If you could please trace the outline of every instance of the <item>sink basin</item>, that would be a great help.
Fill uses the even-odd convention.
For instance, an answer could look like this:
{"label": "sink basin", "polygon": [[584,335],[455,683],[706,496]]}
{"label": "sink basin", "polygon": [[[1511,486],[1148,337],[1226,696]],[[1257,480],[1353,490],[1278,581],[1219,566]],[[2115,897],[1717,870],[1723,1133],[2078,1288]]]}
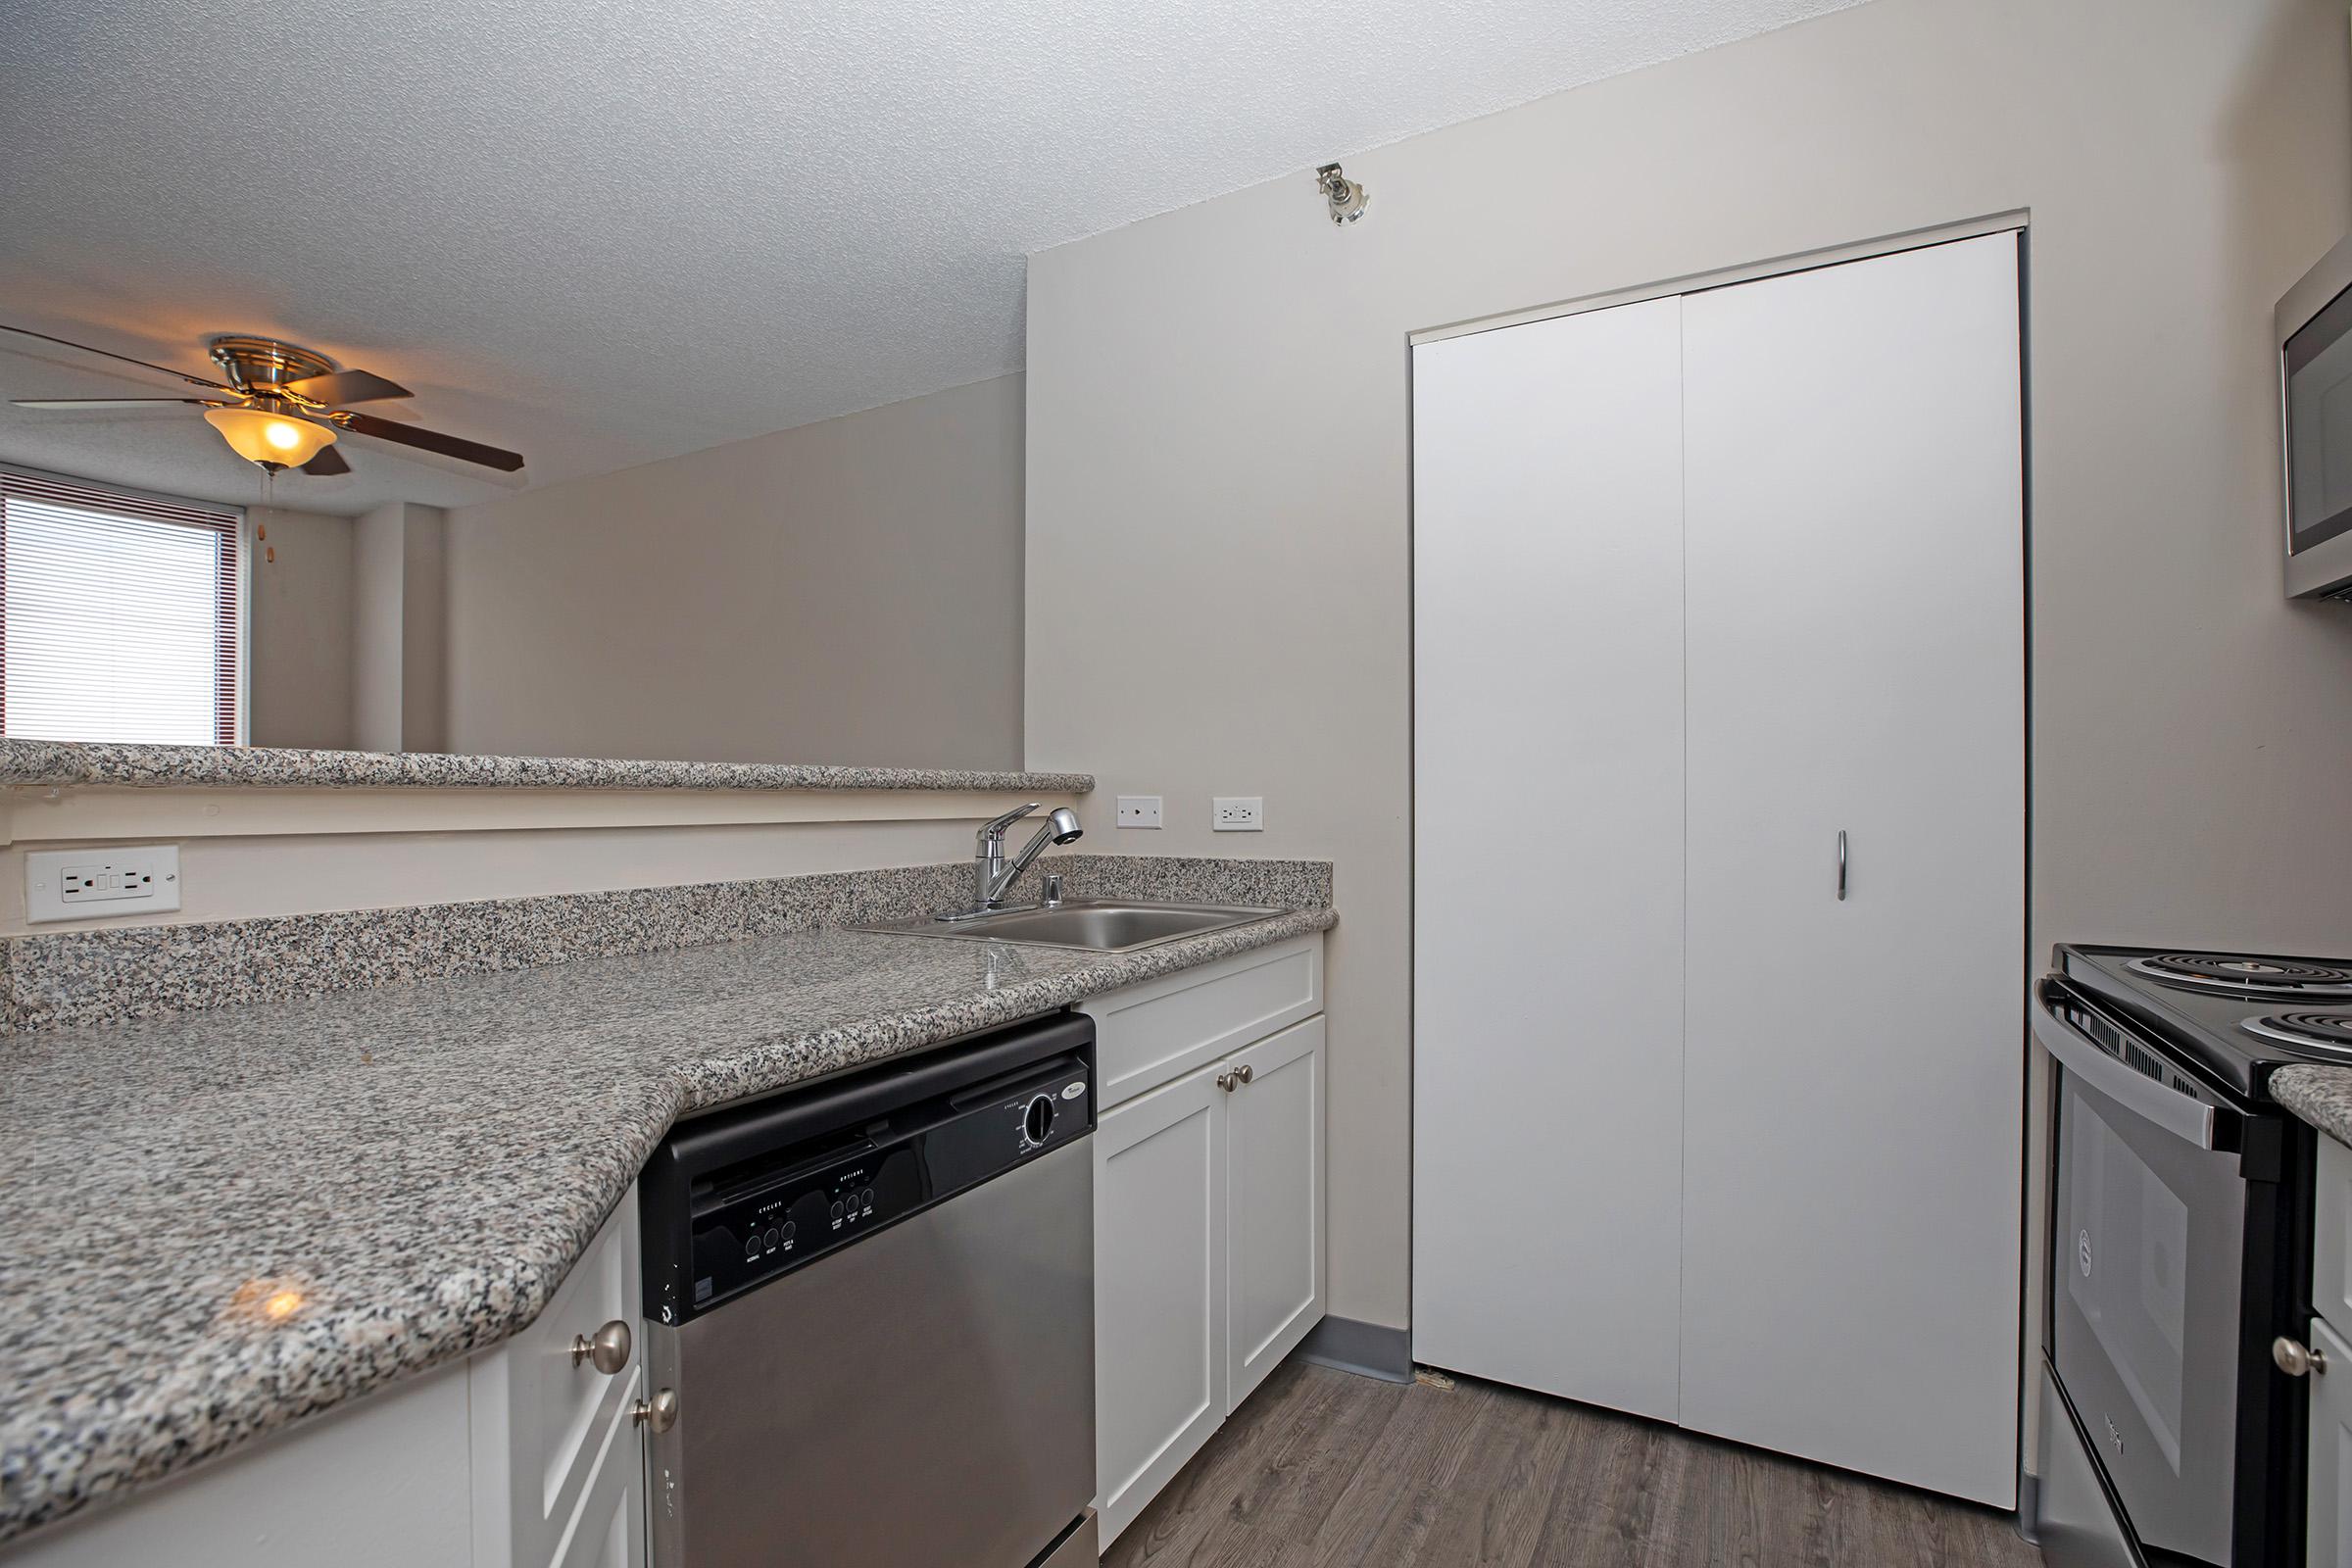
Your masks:
{"label": "sink basin", "polygon": [[1266,907],[1130,902],[1070,900],[1054,907],[1018,907],[961,920],[923,919],[851,927],[860,931],[969,940],[987,940],[1109,953],[1123,952],[1264,919],[1283,911]]}

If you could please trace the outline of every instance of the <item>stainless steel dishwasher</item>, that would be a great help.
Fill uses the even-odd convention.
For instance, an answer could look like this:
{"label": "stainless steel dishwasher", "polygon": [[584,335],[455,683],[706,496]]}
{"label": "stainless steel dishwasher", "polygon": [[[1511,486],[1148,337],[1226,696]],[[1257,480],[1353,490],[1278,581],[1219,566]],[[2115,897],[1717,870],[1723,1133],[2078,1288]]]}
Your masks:
{"label": "stainless steel dishwasher", "polygon": [[655,1568],[1056,1568],[1096,1562],[1092,1166],[1094,1023],[1067,1013],[1006,1027],[913,1058],[683,1122],[663,1140],[641,1179],[649,1374],[676,1396],[652,1421],[652,1532]]}

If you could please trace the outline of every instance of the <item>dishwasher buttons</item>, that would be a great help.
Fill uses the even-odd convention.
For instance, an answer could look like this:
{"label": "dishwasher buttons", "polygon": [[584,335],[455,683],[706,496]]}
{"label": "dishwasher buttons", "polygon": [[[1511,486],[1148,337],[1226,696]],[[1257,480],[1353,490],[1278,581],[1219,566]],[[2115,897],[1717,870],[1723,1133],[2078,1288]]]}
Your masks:
{"label": "dishwasher buttons", "polygon": [[762,1249],[760,1236],[755,1233],[747,1240],[745,1255],[747,1261],[757,1260],[760,1254]]}
{"label": "dishwasher buttons", "polygon": [[840,1200],[836,1200],[831,1203],[830,1214],[832,1219],[838,1221],[842,1219],[845,1211],[845,1205]]}
{"label": "dishwasher buttons", "polygon": [[771,1227],[764,1234],[762,1240],[766,1250],[773,1250],[779,1244],[781,1239],[779,1230]]}
{"label": "dishwasher buttons", "polygon": [[875,1194],[873,1188],[868,1188],[863,1191],[860,1199],[861,1206],[868,1209],[872,1207],[874,1201]]}

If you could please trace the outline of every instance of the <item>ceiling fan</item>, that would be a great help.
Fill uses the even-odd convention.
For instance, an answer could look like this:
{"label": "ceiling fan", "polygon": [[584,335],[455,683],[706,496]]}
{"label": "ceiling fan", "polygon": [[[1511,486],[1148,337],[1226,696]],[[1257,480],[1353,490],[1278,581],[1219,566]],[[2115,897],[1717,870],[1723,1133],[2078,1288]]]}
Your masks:
{"label": "ceiling fan", "polygon": [[239,456],[273,473],[291,466],[318,477],[348,473],[351,466],[333,445],[344,430],[509,472],[522,468],[525,460],[516,453],[352,410],[345,405],[413,396],[408,388],[367,370],[337,368],[328,358],[297,345],[264,337],[230,334],[209,338],[209,353],[226,380],[216,380],[0,322],[0,329],[141,367],[219,395],[210,397],[14,399],[17,407],[51,410],[143,407],[177,404],[204,408],[204,416]]}

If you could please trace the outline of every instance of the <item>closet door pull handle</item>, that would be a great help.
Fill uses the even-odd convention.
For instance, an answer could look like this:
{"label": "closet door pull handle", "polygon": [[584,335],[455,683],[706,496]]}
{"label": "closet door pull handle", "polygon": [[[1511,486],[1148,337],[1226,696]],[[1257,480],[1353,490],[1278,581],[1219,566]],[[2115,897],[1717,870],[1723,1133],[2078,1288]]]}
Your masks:
{"label": "closet door pull handle", "polygon": [[1841,902],[1846,901],[1848,884],[1847,865],[1847,830],[1839,829],[1837,838],[1837,899]]}

